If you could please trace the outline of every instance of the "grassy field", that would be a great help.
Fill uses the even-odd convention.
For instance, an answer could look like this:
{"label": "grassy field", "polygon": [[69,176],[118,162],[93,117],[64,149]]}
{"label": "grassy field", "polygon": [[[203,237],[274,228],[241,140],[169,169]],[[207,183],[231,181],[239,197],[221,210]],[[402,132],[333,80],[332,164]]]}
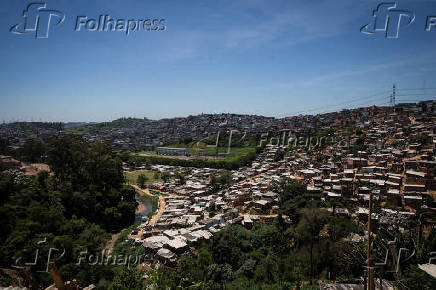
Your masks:
{"label": "grassy field", "polygon": [[[254,160],[260,148],[252,147],[231,147],[230,154],[226,155],[208,155],[206,154],[194,156],[167,156],[152,154],[133,153],[137,161],[146,163],[149,165],[158,164],[174,166],[191,167],[203,168],[206,167],[211,168],[232,170],[248,164],[253,160]],[[223,151],[227,148],[226,147],[222,147]],[[134,176],[129,178],[135,178]],[[209,147],[212,149],[217,149]]]}
{"label": "grassy field", "polygon": [[136,183],[137,179],[140,174],[144,174],[147,178],[147,180],[146,184],[151,184],[162,181],[159,174],[157,179],[154,178],[155,172],[156,171],[144,170],[135,170],[137,171],[126,172],[124,173],[127,181],[132,183]]}
{"label": "grassy field", "polygon": [[[247,155],[247,154],[256,152],[256,148],[254,147],[233,147],[230,149],[230,153],[231,154],[227,155],[226,160],[232,160],[239,157],[240,156]],[[220,150],[219,152],[221,152]],[[227,152],[226,150],[225,152]]]}
{"label": "grassy field", "polygon": [[[177,158],[181,159],[198,158],[205,157],[203,158],[214,157],[226,160],[253,152],[255,152],[255,147],[231,147],[228,155],[228,147],[208,147],[203,143],[198,144],[189,144],[188,146],[181,144],[176,144],[169,146],[164,146],[171,148],[188,148],[190,155],[189,157],[183,156],[165,156],[159,155],[162,157]],[[138,155],[149,156],[157,155],[156,151],[142,151],[137,153]]]}

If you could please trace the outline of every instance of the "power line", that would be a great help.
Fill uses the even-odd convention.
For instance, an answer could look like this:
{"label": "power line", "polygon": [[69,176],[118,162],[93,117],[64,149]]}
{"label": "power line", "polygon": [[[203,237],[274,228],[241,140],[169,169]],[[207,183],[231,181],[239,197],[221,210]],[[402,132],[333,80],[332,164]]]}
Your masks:
{"label": "power line", "polygon": [[[364,97],[361,97],[357,99],[350,100],[335,104],[323,106],[321,107],[310,109],[298,111],[292,114],[294,115],[298,115],[298,114],[311,112],[327,108],[328,107],[334,107],[342,105],[356,102],[370,98],[372,99],[374,97],[389,93],[391,91],[384,91],[386,92],[382,92],[368,96]],[[386,98],[384,95],[382,98]],[[380,97],[376,98],[379,99]]]}
{"label": "power line", "polygon": [[402,90],[406,91],[413,90],[436,90],[436,88],[406,88],[398,89],[397,87],[397,90],[402,91]]}
{"label": "power line", "polygon": [[436,92],[432,93],[423,93],[407,94],[398,94],[395,96],[419,96],[417,95],[422,96],[436,96]]}
{"label": "power line", "polygon": [[413,103],[424,101],[426,100],[420,100],[414,99],[416,100],[406,99],[401,99],[403,100],[399,100],[399,102],[415,102]]}
{"label": "power line", "polygon": [[[428,92],[419,92],[408,94],[398,94],[398,92],[407,91],[430,90],[436,90],[436,88],[405,88],[399,89],[395,87],[392,91],[386,91],[375,94],[368,96],[355,99],[349,100],[343,102],[305,110],[301,110],[287,115],[288,116],[297,115],[305,113],[306,114],[317,111],[322,110],[316,114],[321,114],[325,112],[334,111],[339,110],[336,107],[343,105],[350,105],[353,103],[360,101],[365,100],[365,102],[360,104],[356,104],[352,105],[353,107],[362,106],[366,104],[371,104],[376,105],[378,102],[375,101],[384,100],[390,98],[389,102],[378,104],[381,105],[385,105],[389,104],[393,105],[394,99],[393,91],[395,91],[395,97],[414,96],[418,98],[421,96],[435,96],[436,98],[436,93]],[[384,96],[380,97],[379,95],[388,94],[392,93],[390,96]],[[403,102],[405,100],[397,100]],[[329,107],[331,109],[324,110]]]}
{"label": "power line", "polygon": [[[364,106],[373,105],[381,105],[388,104],[391,102],[387,102],[379,103],[382,101],[386,99],[386,97],[382,98],[384,99],[374,100],[367,100],[367,101],[356,104],[353,105],[352,108],[356,108]],[[345,108],[333,108],[325,111],[324,112],[333,110],[334,111],[341,110]],[[320,114],[319,112],[318,114]]]}
{"label": "power line", "polygon": [[[365,100],[364,104],[369,103],[375,102],[378,101],[386,100],[386,96],[382,96],[384,97],[373,98]],[[348,104],[353,103],[351,102],[345,102],[335,105],[329,105],[322,108],[324,109],[328,107],[332,107],[332,108],[328,110],[332,110],[342,109],[344,108],[337,108],[335,109],[335,107],[341,106],[345,104]],[[353,106],[358,106],[361,104],[359,103],[357,104],[353,104]],[[358,101],[359,100],[355,100],[354,102]],[[359,99],[360,101],[364,99]]]}
{"label": "power line", "polygon": [[[367,101],[366,102],[357,104],[354,106],[355,107],[350,109],[360,108],[359,107],[372,105],[377,106],[381,106],[390,104],[390,102],[385,102],[381,103],[377,102]],[[318,114],[322,114],[332,112],[338,111],[338,109],[329,109],[324,111],[318,112]]]}

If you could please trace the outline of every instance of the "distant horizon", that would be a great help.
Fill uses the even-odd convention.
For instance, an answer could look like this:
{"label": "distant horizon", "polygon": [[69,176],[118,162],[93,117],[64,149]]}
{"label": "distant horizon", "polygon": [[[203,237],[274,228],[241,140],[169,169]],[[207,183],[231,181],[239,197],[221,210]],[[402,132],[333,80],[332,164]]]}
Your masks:
{"label": "distant horizon", "polygon": [[[158,119],[152,119],[145,116],[144,117],[122,116],[114,119],[101,121],[67,121],[53,120],[47,121],[41,120],[25,120],[7,121],[3,121],[2,124],[21,123],[39,123],[37,122],[46,123],[62,123],[66,124],[71,123],[97,124],[104,123],[109,123],[121,119],[135,119],[142,120],[146,119],[152,121],[159,121],[167,119],[187,118],[191,116],[212,115],[223,115],[228,114],[232,115],[255,116],[269,118],[281,119],[302,116],[313,116],[326,114],[331,113],[339,112],[343,110],[352,110],[366,108],[375,106],[378,107],[389,107],[389,105],[384,105],[380,106],[374,105],[369,105],[367,106],[362,106],[351,108],[343,108],[327,112],[319,113],[292,115],[279,117],[275,116],[269,116],[256,114],[240,113],[218,112],[211,113],[203,112],[196,114],[191,115],[181,116],[166,117]],[[423,102],[436,101],[436,99],[427,99],[413,102],[405,102],[397,103],[396,105],[413,103],[417,104]]]}

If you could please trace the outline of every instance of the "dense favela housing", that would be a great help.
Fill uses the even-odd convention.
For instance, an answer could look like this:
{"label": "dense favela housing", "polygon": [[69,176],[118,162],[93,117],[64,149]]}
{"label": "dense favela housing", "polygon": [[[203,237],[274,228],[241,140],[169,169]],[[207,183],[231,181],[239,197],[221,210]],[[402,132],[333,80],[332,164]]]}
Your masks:
{"label": "dense favela housing", "polygon": [[[29,137],[47,142],[50,129],[61,135],[78,135],[92,145],[104,140],[119,151],[124,149],[137,158],[124,157],[120,166],[126,176],[136,177],[126,181],[140,197],[151,199],[149,215],[140,217],[132,226],[113,237],[114,243],[105,246],[104,253],[108,262],[117,254],[141,254],[144,258],[135,264],[145,285],[173,285],[177,275],[193,267],[209,285],[232,283],[249,287],[251,278],[288,287],[315,287],[322,289],[367,289],[365,285],[378,289],[409,289],[412,268],[418,277],[425,276],[429,284],[436,276],[435,236],[436,206],[435,152],[436,136],[436,101],[427,101],[388,107],[369,107],[315,115],[303,115],[280,119],[241,115],[210,115],[157,121],[125,119],[111,127],[85,124],[86,130],[69,129],[36,124],[2,125],[0,135],[8,144],[10,155],[2,154],[1,159],[11,174],[39,177],[40,172],[49,172],[49,176],[57,177],[57,171],[49,161],[50,150],[34,160],[23,160],[30,157],[17,148],[25,148]],[[248,132],[247,137],[252,139],[251,146],[258,148],[254,157],[236,169],[204,166],[148,162],[153,151],[162,158],[197,161],[201,158],[187,147],[174,147],[173,139],[195,141],[205,129],[210,136],[220,131],[236,130]],[[261,258],[253,254],[257,248],[278,266],[266,266]],[[143,140],[143,154],[134,148],[132,140]],[[275,267],[290,265],[285,278]],[[189,257],[197,264],[181,269]],[[158,139],[157,143],[146,141],[151,132]],[[96,282],[89,278],[80,280],[81,286]],[[78,287],[75,276],[69,276],[71,287]],[[202,252],[207,262],[202,266],[197,265]],[[53,278],[65,275],[65,268],[61,268],[60,275],[54,270]],[[148,174],[141,182],[135,174],[140,172]],[[323,265],[329,251],[336,255]],[[273,269],[269,278],[259,271]],[[25,134],[21,131],[24,126],[34,126]],[[157,270],[170,274],[164,279]],[[227,157],[216,155],[213,160]],[[191,280],[191,286],[200,280]],[[227,243],[231,250],[220,243]],[[236,261],[229,254],[239,257]]]}

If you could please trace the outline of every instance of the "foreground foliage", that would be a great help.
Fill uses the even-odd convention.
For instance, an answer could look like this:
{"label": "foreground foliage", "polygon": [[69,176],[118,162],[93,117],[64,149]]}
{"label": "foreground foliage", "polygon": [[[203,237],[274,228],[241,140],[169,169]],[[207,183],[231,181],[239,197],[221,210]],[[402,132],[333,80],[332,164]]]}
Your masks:
{"label": "foreground foliage", "polygon": [[75,136],[54,136],[47,145],[47,163],[51,166],[53,175],[43,172],[36,178],[28,177],[17,171],[9,170],[0,172],[0,195],[1,199],[0,216],[2,220],[0,240],[0,268],[10,268],[15,265],[35,260],[35,251],[39,248],[38,263],[30,269],[39,284],[46,285],[53,282],[47,273],[37,271],[45,270],[50,247],[60,250],[52,252],[51,258],[56,260],[56,264],[65,280],[77,279],[82,286],[97,282],[102,278],[111,280],[114,274],[113,269],[103,266],[91,266],[86,263],[76,264],[81,252],[86,251],[90,254],[98,254],[109,237],[108,231],[116,231],[133,223],[135,216],[135,192],[132,188],[123,186],[123,176],[121,162],[110,146],[102,143],[88,144]]}

